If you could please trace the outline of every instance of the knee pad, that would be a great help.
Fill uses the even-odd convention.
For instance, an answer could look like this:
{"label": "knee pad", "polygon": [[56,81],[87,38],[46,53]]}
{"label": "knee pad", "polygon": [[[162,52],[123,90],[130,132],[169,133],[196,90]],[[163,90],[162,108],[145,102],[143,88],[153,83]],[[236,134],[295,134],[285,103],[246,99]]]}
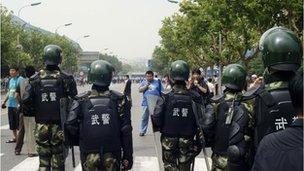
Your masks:
{"label": "knee pad", "polygon": [[241,157],[242,159],[244,152],[243,154],[242,149],[238,148],[236,145],[232,145],[228,147],[227,152],[228,156],[231,161],[235,161],[240,159]]}
{"label": "knee pad", "polygon": [[58,171],[64,170],[64,166],[65,160],[63,156],[63,154],[53,154],[51,160],[51,166],[53,169],[54,170],[60,170]]}
{"label": "knee pad", "polygon": [[50,158],[51,156],[51,150],[49,146],[43,146],[37,145],[37,149],[36,149],[39,155],[39,156],[46,157]]}
{"label": "knee pad", "polygon": [[49,129],[48,125],[42,124],[37,124],[35,129],[35,133],[34,134],[36,139],[36,143],[41,146],[49,146],[50,143],[49,139],[50,139]]}
{"label": "knee pad", "polygon": [[130,125],[126,125],[121,128],[121,133],[122,131],[123,135],[132,135],[132,126]]}
{"label": "knee pad", "polygon": [[193,140],[184,138],[180,138],[179,141],[179,162],[184,164],[190,161],[194,158],[193,149],[192,150],[193,144]]}
{"label": "knee pad", "polygon": [[225,156],[221,156],[216,154],[212,154],[212,170],[216,171],[220,171],[227,170],[228,160],[229,159]]}
{"label": "knee pad", "polygon": [[119,166],[117,159],[115,158],[113,154],[109,153],[107,153],[103,155],[102,160],[103,166],[105,169],[106,170],[116,170]]}
{"label": "knee pad", "polygon": [[162,155],[164,163],[176,164],[177,162],[177,154],[172,151],[168,151],[164,150],[162,151]]}
{"label": "knee pad", "polygon": [[51,162],[51,156],[41,156],[39,153],[39,170],[50,170]]}
{"label": "knee pad", "polygon": [[50,149],[52,154],[62,154],[64,151],[64,145],[62,144],[58,144],[54,146],[50,146],[52,147]]}
{"label": "knee pad", "polygon": [[54,124],[55,125],[52,125],[51,133],[52,135],[51,139],[51,143],[54,147],[55,146],[59,144],[62,144],[64,139],[64,135],[63,131],[58,125]]}
{"label": "knee pad", "polygon": [[168,163],[164,163],[164,170],[167,171],[177,171],[178,169],[176,164]]}
{"label": "knee pad", "polygon": [[83,170],[87,171],[90,170],[97,170],[95,169],[99,170],[96,168],[100,168],[101,164],[101,159],[99,154],[97,153],[90,153],[92,154],[87,154],[86,157],[83,158],[85,159],[83,163],[82,162]]}
{"label": "knee pad", "polygon": [[179,145],[178,143],[180,153],[183,154],[185,154],[190,151],[193,145],[193,140],[184,138],[180,138],[179,141]]}
{"label": "knee pad", "polygon": [[51,171],[51,168],[50,167],[40,166],[39,167],[38,171]]}
{"label": "knee pad", "polygon": [[178,138],[164,137],[162,137],[161,140],[162,148],[165,150],[173,150],[178,148],[178,142],[179,142]]}

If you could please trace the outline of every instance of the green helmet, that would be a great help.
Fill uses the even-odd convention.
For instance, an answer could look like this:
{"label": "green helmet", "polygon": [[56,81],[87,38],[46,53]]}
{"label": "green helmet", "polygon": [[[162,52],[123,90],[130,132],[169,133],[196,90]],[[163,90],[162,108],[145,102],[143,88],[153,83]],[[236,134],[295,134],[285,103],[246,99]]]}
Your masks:
{"label": "green helmet", "polygon": [[231,64],[226,67],[225,68],[222,75],[222,84],[226,87],[235,90],[242,91],[244,88],[246,84],[246,79],[247,73],[243,66],[239,64]]}
{"label": "green helmet", "polygon": [[88,77],[90,82],[91,82],[96,85],[101,86],[109,86],[112,80],[113,72],[114,72],[114,68],[109,62],[102,60],[97,60],[93,62],[92,63],[90,67]]}
{"label": "green helmet", "polygon": [[45,65],[54,65],[58,66],[62,61],[62,50],[59,46],[55,45],[49,45],[45,46],[44,50],[44,54],[43,56]]}
{"label": "green helmet", "polygon": [[260,39],[259,45],[259,49],[261,53],[264,67],[269,67],[277,70],[286,71],[295,71],[300,67],[302,58],[302,46],[300,40],[295,33],[288,29],[283,27],[275,27],[268,30],[264,33]]}
{"label": "green helmet", "polygon": [[178,61],[174,61],[171,65],[170,70],[170,78],[174,81],[184,81],[188,80],[189,75],[190,71],[188,64],[185,61],[181,60],[176,60]]}

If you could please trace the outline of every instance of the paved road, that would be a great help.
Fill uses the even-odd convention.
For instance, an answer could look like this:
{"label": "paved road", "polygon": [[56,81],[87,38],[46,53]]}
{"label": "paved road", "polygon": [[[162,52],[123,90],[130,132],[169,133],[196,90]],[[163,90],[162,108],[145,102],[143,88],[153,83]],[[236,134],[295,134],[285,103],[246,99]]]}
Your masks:
{"label": "paved road", "polygon": [[[156,155],[156,151],[154,145],[154,140],[153,135],[151,129],[151,124],[150,122],[147,135],[143,137],[139,137],[139,129],[141,117],[141,94],[139,94],[137,90],[138,86],[137,84],[132,84],[132,91],[133,105],[131,113],[132,113],[133,138],[134,154],[134,164],[133,171],[158,171],[158,162]],[[24,147],[20,156],[15,156],[14,153],[15,144],[6,144],[5,141],[11,138],[12,134],[8,127],[7,113],[6,110],[1,110],[1,123],[0,127],[1,131],[1,150],[0,154],[1,160],[1,171],[32,171],[37,170],[38,166],[38,157],[28,158]],[[72,168],[71,156],[70,154],[66,160],[66,171],[78,170],[80,171],[81,169],[79,162],[79,152],[78,147],[75,147],[76,168]],[[201,171],[206,170],[205,162],[201,154],[195,162],[195,171]],[[113,90],[122,91],[122,84],[115,84],[110,86]],[[91,89],[89,85],[82,87],[78,87],[78,91],[81,92]],[[209,155],[211,150],[208,150]]]}

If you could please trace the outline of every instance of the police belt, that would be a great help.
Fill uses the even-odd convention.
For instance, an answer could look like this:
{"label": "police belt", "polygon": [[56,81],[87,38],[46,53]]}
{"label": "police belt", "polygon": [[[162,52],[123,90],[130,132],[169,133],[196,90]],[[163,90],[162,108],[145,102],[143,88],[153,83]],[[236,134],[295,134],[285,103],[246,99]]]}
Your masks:
{"label": "police belt", "polygon": [[171,138],[181,138],[190,139],[194,139],[194,135],[186,135],[174,134],[162,133],[162,137],[163,136]]}
{"label": "police belt", "polygon": [[61,129],[62,125],[61,127],[61,121],[59,120],[50,120],[36,119],[35,122],[41,124],[55,124],[60,126]]}

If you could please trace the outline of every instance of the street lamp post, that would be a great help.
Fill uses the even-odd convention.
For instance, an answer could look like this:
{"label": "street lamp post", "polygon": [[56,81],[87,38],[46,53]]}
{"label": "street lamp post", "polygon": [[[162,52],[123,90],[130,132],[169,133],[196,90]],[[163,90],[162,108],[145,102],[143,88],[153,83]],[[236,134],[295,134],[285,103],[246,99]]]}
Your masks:
{"label": "street lamp post", "polygon": [[26,5],[22,7],[18,10],[18,16],[20,19],[20,14],[22,10],[23,9],[27,7],[36,6],[41,4],[41,2],[36,2],[38,3],[34,3],[27,5]]}
{"label": "street lamp post", "polygon": [[78,43],[80,39],[85,38],[87,38],[91,36],[89,35],[84,35],[76,39],[77,44]]}
{"label": "street lamp post", "polygon": [[72,23],[67,23],[59,26],[55,29],[55,33],[57,33],[58,29],[62,27],[64,27],[72,25]]}
{"label": "street lamp post", "polygon": [[[83,38],[87,38],[91,36],[89,35],[84,35],[76,39],[76,41],[78,44],[80,46],[79,44],[79,40]],[[77,64],[79,67],[79,61],[77,59]],[[80,48],[81,48],[82,47],[80,47]]]}
{"label": "street lamp post", "polygon": [[180,2],[173,0],[168,0],[168,2],[178,4]]}
{"label": "street lamp post", "polygon": [[[219,61],[218,66],[219,70],[218,83],[218,92],[221,96],[222,92],[222,79],[221,81],[222,73],[222,67]],[[221,58],[222,52],[222,36],[220,31],[219,34],[219,54]]]}
{"label": "street lamp post", "polygon": [[[27,7],[36,6],[41,4],[41,2],[36,2],[38,3],[32,3],[28,5],[22,6],[18,11],[18,18],[22,19],[21,18],[20,15],[22,10]],[[23,48],[21,44],[20,43],[20,35],[18,31],[17,38],[17,49],[18,49],[22,50]],[[18,57],[18,66],[20,64],[20,60]],[[25,24],[22,26],[22,31],[23,29],[23,27]]]}

